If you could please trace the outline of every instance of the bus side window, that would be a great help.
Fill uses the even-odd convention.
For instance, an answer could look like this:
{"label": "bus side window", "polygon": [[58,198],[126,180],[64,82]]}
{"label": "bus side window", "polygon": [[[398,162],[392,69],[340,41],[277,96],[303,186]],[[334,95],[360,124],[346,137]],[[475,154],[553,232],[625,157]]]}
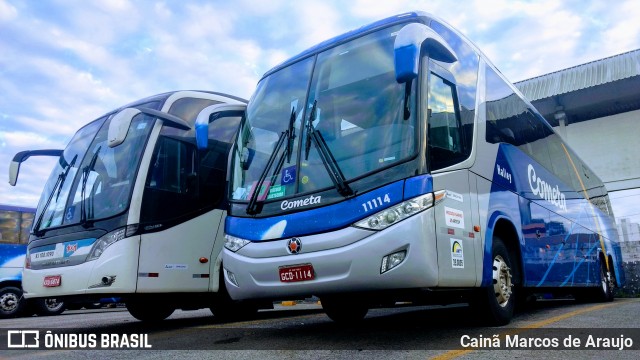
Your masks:
{"label": "bus side window", "polygon": [[455,84],[432,72],[430,74],[428,92],[428,108],[427,112],[428,136],[428,142],[431,170],[435,170],[452,165],[463,160],[468,156],[464,142],[465,138],[462,132],[459,109],[455,88]]}
{"label": "bus side window", "polygon": [[146,222],[165,221],[185,216],[197,209],[197,183],[195,178],[196,152],[195,145],[166,136],[161,136],[156,146],[149,171],[142,202],[141,221]]}

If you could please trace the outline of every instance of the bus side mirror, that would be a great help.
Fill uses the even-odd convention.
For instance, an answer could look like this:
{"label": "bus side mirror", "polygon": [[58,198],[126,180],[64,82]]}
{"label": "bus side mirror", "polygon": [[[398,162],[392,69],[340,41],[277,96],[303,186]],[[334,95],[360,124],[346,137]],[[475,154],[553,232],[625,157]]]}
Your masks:
{"label": "bus side mirror", "polygon": [[116,114],[111,120],[109,125],[108,134],[108,145],[111,149],[121,144],[126,138],[130,125],[134,117],[141,112],[137,109],[133,108],[126,108]]}
{"label": "bus side mirror", "polygon": [[50,156],[59,157],[63,154],[63,150],[57,150],[52,149],[48,150],[37,150],[23,151],[16,154],[12,160],[10,164],[9,171],[9,183],[12,187],[16,185],[21,163],[25,161],[32,156]]}
{"label": "bus side mirror", "polygon": [[418,73],[420,58],[420,50],[424,48],[424,54],[435,60],[450,63],[456,62],[457,58],[453,50],[442,37],[430,28],[423,24],[417,23],[412,23],[403,27],[397,34],[394,44],[394,63],[397,83],[406,83],[418,77]]}
{"label": "bus side mirror", "polygon": [[217,105],[211,105],[201,110],[196,119],[195,124],[195,131],[197,150],[203,150],[207,149],[208,145],[208,130],[213,108],[217,107]]}
{"label": "bus side mirror", "polygon": [[108,146],[111,148],[118,146],[125,140],[131,123],[134,117],[141,113],[161,119],[165,125],[184,130],[190,130],[191,126],[183,119],[174,115],[148,108],[140,107],[142,108],[127,108],[122,110],[113,117],[109,125],[108,136]]}

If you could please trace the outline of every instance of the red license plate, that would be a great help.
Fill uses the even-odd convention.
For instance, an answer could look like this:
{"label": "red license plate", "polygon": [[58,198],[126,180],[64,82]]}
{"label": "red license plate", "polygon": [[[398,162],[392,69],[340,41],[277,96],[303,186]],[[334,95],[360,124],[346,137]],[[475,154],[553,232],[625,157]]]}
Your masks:
{"label": "red license plate", "polygon": [[53,276],[47,276],[44,278],[43,285],[45,287],[57,287],[61,285],[61,276],[59,275],[55,275]]}
{"label": "red license plate", "polygon": [[310,264],[300,264],[302,265],[285,266],[279,268],[279,273],[281,282],[295,282],[313,280],[315,277],[313,266]]}

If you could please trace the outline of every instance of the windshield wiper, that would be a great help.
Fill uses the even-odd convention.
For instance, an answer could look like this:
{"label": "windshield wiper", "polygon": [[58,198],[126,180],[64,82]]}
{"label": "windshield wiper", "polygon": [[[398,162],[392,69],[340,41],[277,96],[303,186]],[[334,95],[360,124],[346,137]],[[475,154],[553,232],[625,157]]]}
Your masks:
{"label": "windshield wiper", "polygon": [[[86,198],[85,191],[86,193],[86,186],[90,172],[94,169],[96,161],[97,161],[98,155],[102,147],[98,147],[91,160],[89,164],[83,168],[83,176],[81,188],[81,205],[80,203],[81,218],[80,222],[85,228],[91,225],[87,223],[88,217],[85,204]],[[91,208],[91,217],[93,217],[93,205]]]}
{"label": "windshield wiper", "polygon": [[307,138],[305,146],[305,160],[308,160],[311,143],[313,142],[328,173],[338,192],[345,197],[353,194],[353,191],[346,182],[346,179],[330,149],[326,143],[319,129],[314,129],[313,122],[316,118],[317,106],[317,100],[314,101],[306,127],[306,136]]}
{"label": "windshield wiper", "polygon": [[[76,154],[73,158],[71,162],[66,164],[63,168],[63,170],[58,176],[58,178],[37,220],[33,228],[36,235],[41,237],[43,231],[40,227],[45,213],[48,208],[55,193],[56,195],[56,201],[57,201],[64,183],[68,174],[68,173],[75,163],[77,159],[78,155]],[[61,160],[66,162],[64,159],[64,155],[61,155]]]}
{"label": "windshield wiper", "polygon": [[[295,136],[295,126],[294,126],[296,114],[295,109],[292,108],[288,129],[280,134],[274,150],[271,155],[252,192],[246,211],[247,214],[254,215],[260,213],[261,209],[258,205],[258,197],[267,175],[270,169],[275,161],[276,157],[285,141],[287,139],[287,145],[278,162],[278,163],[271,176],[270,183],[272,184],[275,180],[284,163],[285,157],[289,163],[291,158]],[[264,191],[268,193],[268,189]]]}

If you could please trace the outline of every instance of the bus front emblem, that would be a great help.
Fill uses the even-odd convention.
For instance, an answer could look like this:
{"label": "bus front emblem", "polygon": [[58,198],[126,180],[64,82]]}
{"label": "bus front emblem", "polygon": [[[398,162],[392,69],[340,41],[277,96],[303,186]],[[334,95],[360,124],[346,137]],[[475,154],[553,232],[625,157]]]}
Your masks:
{"label": "bus front emblem", "polygon": [[297,254],[301,251],[302,245],[301,240],[298,238],[294,237],[294,238],[289,239],[287,243],[287,249],[290,254]]}

